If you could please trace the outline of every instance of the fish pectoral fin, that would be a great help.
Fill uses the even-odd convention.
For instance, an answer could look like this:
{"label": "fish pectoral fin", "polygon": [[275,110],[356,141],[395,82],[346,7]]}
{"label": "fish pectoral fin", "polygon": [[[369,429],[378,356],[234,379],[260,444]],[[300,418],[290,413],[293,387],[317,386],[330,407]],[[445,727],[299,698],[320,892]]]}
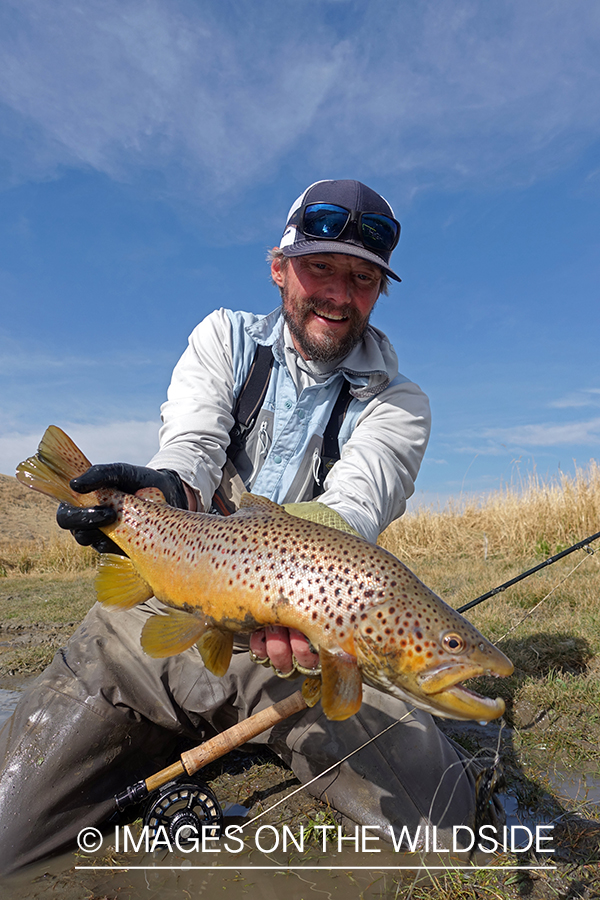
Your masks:
{"label": "fish pectoral fin", "polygon": [[319,651],[321,667],[322,689],[321,701],[323,710],[328,719],[336,721],[347,719],[358,711],[362,702],[362,677],[355,657],[338,648],[325,650],[322,646]]}
{"label": "fish pectoral fin", "polygon": [[156,487],[145,487],[147,488],[142,488],[135,493],[135,496],[143,500],[168,505],[165,497],[162,491]]}
{"label": "fish pectoral fin", "polygon": [[246,509],[253,508],[258,511],[262,511],[266,513],[283,513],[287,514],[284,507],[265,497],[247,492],[242,494],[239,505],[239,509]]}
{"label": "fish pectoral fin", "polygon": [[219,677],[225,675],[229,667],[232,655],[234,638],[232,632],[225,632],[217,628],[208,628],[201,636],[197,642],[197,645],[203,661],[206,667],[210,672]]}
{"label": "fish pectoral fin", "polygon": [[146,654],[154,658],[163,658],[181,653],[193,645],[205,631],[207,627],[206,621],[184,611],[168,609],[165,614],[156,614],[150,617],[144,624],[141,635],[141,645]]}
{"label": "fish pectoral fin", "polygon": [[112,606],[124,609],[129,609],[153,597],[153,590],[137,571],[129,558],[114,554],[101,554],[99,560],[99,567],[94,583],[98,600],[106,606]]}

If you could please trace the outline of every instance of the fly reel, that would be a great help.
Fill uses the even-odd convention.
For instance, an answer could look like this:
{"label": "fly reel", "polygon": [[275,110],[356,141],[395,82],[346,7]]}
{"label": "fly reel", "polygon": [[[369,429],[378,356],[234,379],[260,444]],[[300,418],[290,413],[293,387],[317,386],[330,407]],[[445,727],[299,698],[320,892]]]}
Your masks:
{"label": "fly reel", "polygon": [[148,826],[151,836],[158,836],[159,830],[163,827],[171,843],[178,843],[181,847],[203,837],[214,838],[219,836],[223,827],[223,815],[221,807],[214,793],[203,783],[190,779],[186,781],[171,781],[164,785],[149,798],[144,813],[144,825]]}

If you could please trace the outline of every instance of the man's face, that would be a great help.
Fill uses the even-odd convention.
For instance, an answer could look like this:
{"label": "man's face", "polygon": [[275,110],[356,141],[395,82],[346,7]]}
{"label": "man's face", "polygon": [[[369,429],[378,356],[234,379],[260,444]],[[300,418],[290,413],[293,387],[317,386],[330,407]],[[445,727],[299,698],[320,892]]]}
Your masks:
{"label": "man's face", "polygon": [[283,268],[280,259],[274,259],[271,269],[273,279],[282,291],[284,315],[297,350],[306,359],[327,362],[346,356],[361,339],[380,291],[381,271],[378,266],[349,255],[328,253],[307,255],[290,259]]}

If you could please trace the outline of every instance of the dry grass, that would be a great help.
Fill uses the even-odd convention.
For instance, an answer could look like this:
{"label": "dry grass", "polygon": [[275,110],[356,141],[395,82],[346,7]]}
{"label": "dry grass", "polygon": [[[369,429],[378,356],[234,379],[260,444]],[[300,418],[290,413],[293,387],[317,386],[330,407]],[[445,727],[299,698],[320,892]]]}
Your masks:
{"label": "dry grass", "polygon": [[542,482],[535,473],[519,486],[507,486],[480,499],[450,503],[442,510],[424,508],[409,514],[390,526],[381,537],[381,544],[407,563],[426,557],[435,557],[438,561],[451,557],[474,559],[547,557],[600,530],[600,467],[594,460],[585,469],[577,469],[574,476],[564,474],[552,482]]}
{"label": "dry grass", "polygon": [[0,547],[0,577],[18,574],[54,574],[59,575],[72,574],[85,571],[95,566],[98,556],[94,549],[80,547],[69,534],[55,536],[47,541],[7,542]]}

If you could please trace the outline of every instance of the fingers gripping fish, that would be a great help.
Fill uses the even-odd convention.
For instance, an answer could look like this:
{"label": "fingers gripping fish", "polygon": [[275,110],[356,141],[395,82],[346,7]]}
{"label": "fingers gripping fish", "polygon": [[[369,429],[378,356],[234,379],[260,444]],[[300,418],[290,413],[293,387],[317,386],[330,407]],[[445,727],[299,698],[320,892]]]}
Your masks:
{"label": "fingers gripping fish", "polygon": [[[117,511],[116,522],[101,528],[130,557],[102,554],[95,585],[99,601],[110,607],[130,608],[155,596],[167,606],[167,613],[151,616],[140,635],[143,648],[151,657],[167,657],[197,645],[207,669],[221,677],[230,665],[234,633],[250,633],[266,625],[280,625],[301,630],[319,652],[321,671],[321,703],[327,718],[345,720],[361,707],[363,681],[439,716],[488,721],[504,713],[504,701],[480,696],[462,686],[464,680],[484,674],[507,676],[514,670],[509,659],[428,588],[393,555],[363,539],[288,514],[282,507],[263,497],[244,494],[239,511],[227,518],[168,507],[160,490],[148,488],[131,495],[110,488],[83,495],[72,490],[68,482],[88,469],[91,464],[67,435],[53,425],[45,433],[35,456],[18,465],[17,478],[25,485],[76,506],[105,505]],[[304,691],[309,704],[315,702],[314,679],[306,679]]]}

